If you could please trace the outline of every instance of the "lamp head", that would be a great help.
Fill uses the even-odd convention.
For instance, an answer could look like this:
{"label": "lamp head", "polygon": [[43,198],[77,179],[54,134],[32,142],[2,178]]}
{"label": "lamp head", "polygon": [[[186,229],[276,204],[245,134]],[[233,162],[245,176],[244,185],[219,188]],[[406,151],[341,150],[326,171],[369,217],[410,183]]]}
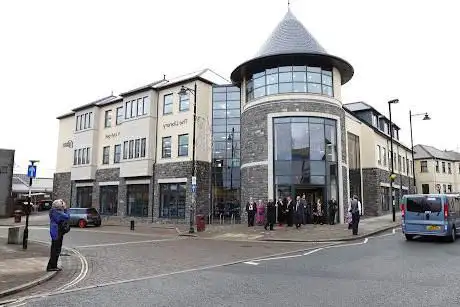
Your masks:
{"label": "lamp head", "polygon": [[430,115],[429,117],[428,113],[425,113],[424,118],[423,116],[423,120],[431,120]]}
{"label": "lamp head", "polygon": [[177,93],[180,95],[186,95],[187,93],[187,89],[186,87],[182,85],[182,86],[179,92]]}
{"label": "lamp head", "polygon": [[395,104],[399,103],[399,99],[394,99],[387,102],[390,104]]}

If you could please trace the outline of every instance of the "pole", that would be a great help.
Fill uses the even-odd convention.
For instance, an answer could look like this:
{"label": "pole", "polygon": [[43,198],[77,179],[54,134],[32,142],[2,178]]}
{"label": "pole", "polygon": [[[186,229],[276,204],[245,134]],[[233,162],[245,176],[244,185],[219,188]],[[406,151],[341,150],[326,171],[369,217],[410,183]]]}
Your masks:
{"label": "pole", "polygon": [[[195,150],[195,146],[196,140],[195,136],[196,128],[196,117],[197,95],[197,85],[195,82],[194,89],[194,97],[193,118],[193,130],[192,151],[192,178],[196,176],[196,171]],[[190,208],[190,224],[189,233],[194,233],[194,211],[196,208],[196,186],[192,192],[192,204]]]}
{"label": "pole", "polygon": [[396,219],[395,206],[395,204],[393,198],[393,183],[394,163],[393,140],[393,127],[392,120],[391,105],[391,101],[388,102],[389,107],[390,127],[390,136],[391,156],[391,164],[390,185],[390,199],[392,207],[392,219],[394,223]]}
{"label": "pole", "polygon": [[409,110],[410,124],[411,145],[411,149],[412,163],[411,167],[412,169],[413,181],[414,189],[414,193],[417,193],[416,179],[415,170],[414,151],[413,139],[412,120],[412,115],[411,110]]}
{"label": "pole", "polygon": [[31,208],[31,195],[32,177],[29,178],[28,198],[26,207],[25,211],[26,215],[26,223],[23,236],[23,249],[26,250],[28,246],[28,234],[29,220],[29,216]]}
{"label": "pole", "polygon": [[231,182],[230,186],[230,190],[233,191],[233,170],[234,152],[234,128],[232,128],[231,139],[231,161],[230,176]]}

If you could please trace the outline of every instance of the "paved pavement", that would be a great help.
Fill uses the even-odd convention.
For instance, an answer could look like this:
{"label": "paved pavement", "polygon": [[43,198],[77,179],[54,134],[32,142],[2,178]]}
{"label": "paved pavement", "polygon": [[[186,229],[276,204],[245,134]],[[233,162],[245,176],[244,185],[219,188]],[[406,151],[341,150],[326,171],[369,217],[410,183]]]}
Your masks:
{"label": "paved pavement", "polygon": [[[50,225],[49,224],[49,212],[47,211],[41,211],[39,212],[33,212],[29,217],[29,225],[42,226]],[[0,221],[0,226],[24,225],[25,225],[26,217],[27,216],[22,216],[21,218],[21,222],[19,223],[15,223],[13,217],[5,218],[1,218]]]}
{"label": "paved pavement", "polygon": [[[27,306],[79,306],[88,304],[103,306],[284,306],[458,306],[460,302],[460,285],[457,281],[457,277],[460,273],[460,241],[452,244],[429,240],[423,241],[407,242],[399,232],[390,232],[378,237],[332,246],[311,247],[305,251],[291,253],[283,256],[258,258],[230,265],[200,266],[187,270],[165,270],[167,273],[141,277],[132,279],[120,275],[118,281],[111,283],[101,283],[27,301]],[[205,241],[209,244],[234,244],[238,242],[225,242],[187,239],[176,243],[193,242],[193,246],[198,242]],[[191,245],[187,245],[187,252]]]}
{"label": "paved pavement", "polygon": [[226,225],[208,225],[205,232],[195,233],[201,238],[221,240],[236,240],[286,241],[313,242],[344,241],[358,239],[399,226],[400,222],[400,215],[398,213],[396,223],[392,223],[392,215],[388,215],[377,217],[364,218],[360,221],[359,228],[359,236],[353,236],[351,230],[348,230],[348,225],[343,224],[327,225],[304,225],[299,229],[292,227],[282,226],[276,225],[274,231],[265,231],[263,226],[248,227],[246,224]]}

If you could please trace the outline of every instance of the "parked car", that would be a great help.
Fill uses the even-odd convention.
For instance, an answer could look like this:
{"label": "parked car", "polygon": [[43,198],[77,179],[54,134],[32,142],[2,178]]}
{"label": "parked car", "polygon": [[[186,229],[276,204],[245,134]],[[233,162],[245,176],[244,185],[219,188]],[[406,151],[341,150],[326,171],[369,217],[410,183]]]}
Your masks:
{"label": "parked car", "polygon": [[93,225],[97,227],[101,226],[101,217],[98,211],[94,208],[69,208],[68,212],[70,216],[69,222],[70,226],[77,226],[81,228],[84,228],[89,225]]}
{"label": "parked car", "polygon": [[38,211],[41,211],[50,210],[52,205],[53,200],[42,200],[40,201],[39,201],[37,205],[38,205]]}

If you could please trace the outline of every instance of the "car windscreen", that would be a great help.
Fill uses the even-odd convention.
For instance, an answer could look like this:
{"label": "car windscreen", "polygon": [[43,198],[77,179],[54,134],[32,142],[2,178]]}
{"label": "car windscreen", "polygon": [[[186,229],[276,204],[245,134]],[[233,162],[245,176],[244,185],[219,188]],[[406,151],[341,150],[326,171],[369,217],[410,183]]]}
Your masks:
{"label": "car windscreen", "polygon": [[442,204],[441,199],[440,197],[408,197],[406,203],[406,210],[409,212],[423,213],[427,211],[436,212],[440,212],[442,208]]}

